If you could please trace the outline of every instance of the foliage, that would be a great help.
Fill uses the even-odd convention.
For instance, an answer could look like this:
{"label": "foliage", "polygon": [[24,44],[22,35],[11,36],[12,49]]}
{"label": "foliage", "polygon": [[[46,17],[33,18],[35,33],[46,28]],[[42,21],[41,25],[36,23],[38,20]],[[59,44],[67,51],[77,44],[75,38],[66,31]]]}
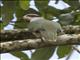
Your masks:
{"label": "foliage", "polygon": [[[75,24],[79,24],[80,26],[80,10],[77,12],[78,8],[80,9],[80,4],[79,0],[73,0],[75,1],[71,0],[65,0],[63,1],[67,3],[71,6],[70,7],[62,10],[54,8],[54,7],[48,5],[49,1],[50,0],[44,0],[44,1],[42,0],[38,1],[40,0],[35,0],[35,4],[39,11],[40,15],[46,18],[47,19],[52,19],[53,17],[54,16],[58,18],[59,19],[61,20],[59,21],[62,25]],[[4,0],[1,2],[5,5],[1,7],[0,6],[1,13],[0,11],[1,15],[2,19],[3,18],[1,23],[0,21],[1,28],[0,26],[0,30],[4,28],[4,26],[5,26],[10,22],[13,17],[12,18],[13,14],[14,13],[15,13],[17,17],[17,21],[14,26],[16,27],[14,28],[26,28],[28,23],[29,22],[25,22],[22,18],[24,14],[25,15],[26,14],[28,9],[29,9],[29,4],[30,0],[22,0],[24,1],[20,0],[11,1],[9,0]],[[42,59],[46,60],[50,60],[49,59],[52,55],[54,52],[53,48],[47,48],[49,47],[45,48],[38,49],[32,54],[32,58],[30,59],[29,59],[27,55],[22,52],[18,51],[14,52],[11,52],[11,54],[21,59],[21,60],[44,60]],[[63,46],[65,47],[59,46],[61,47],[58,47],[57,53],[59,57],[60,58],[61,58],[68,54],[71,50],[71,46]],[[57,4],[59,0],[57,0],[56,3]],[[37,10],[36,12],[38,13]],[[73,13],[71,12],[74,11]],[[31,13],[33,13],[32,11]],[[66,48],[66,52],[65,50]]]}
{"label": "foliage", "polygon": [[1,28],[2,28],[9,23],[9,22],[12,18],[12,17],[14,10],[16,2],[14,1],[6,1],[8,0],[4,1],[4,0],[3,1],[4,6],[2,7],[1,8],[1,15],[4,23],[0,23],[1,24]]}
{"label": "foliage", "polygon": [[30,60],[28,56],[24,53],[20,51],[13,51],[15,52],[11,52],[11,54],[21,59],[22,60]]}
{"label": "foliage", "polygon": [[44,47],[46,48],[41,48],[36,50],[32,55],[31,60],[48,60],[53,54],[55,50],[55,48],[53,47]]}
{"label": "foliage", "polygon": [[58,57],[61,58],[69,54],[72,50],[71,46],[67,45],[69,46],[59,46],[57,50]]}

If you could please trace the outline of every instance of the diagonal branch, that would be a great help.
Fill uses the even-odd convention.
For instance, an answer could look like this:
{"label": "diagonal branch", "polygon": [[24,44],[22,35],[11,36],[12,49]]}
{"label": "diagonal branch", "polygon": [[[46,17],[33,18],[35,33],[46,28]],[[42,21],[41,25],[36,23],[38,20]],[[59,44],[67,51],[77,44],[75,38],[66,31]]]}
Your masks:
{"label": "diagonal branch", "polygon": [[19,40],[12,41],[4,42],[0,43],[1,47],[0,45],[0,53],[6,53],[7,52],[19,50],[19,51],[26,50],[35,49],[43,47],[57,46],[62,45],[75,45],[73,44],[77,45],[80,45],[80,34],[76,34],[68,35],[70,34],[66,34],[64,35],[58,36],[56,41],[52,41],[54,40],[50,41],[42,42],[41,39],[33,39]]}

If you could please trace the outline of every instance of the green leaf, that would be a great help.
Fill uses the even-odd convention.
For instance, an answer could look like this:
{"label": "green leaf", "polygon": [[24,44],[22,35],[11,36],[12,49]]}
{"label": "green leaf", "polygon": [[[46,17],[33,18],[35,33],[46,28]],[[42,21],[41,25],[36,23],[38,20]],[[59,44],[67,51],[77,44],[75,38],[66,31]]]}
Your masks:
{"label": "green leaf", "polygon": [[39,11],[44,18],[48,19],[52,19],[53,17],[51,16],[58,16],[60,14],[60,10],[50,6],[48,6],[49,0],[45,0],[45,1],[42,0],[38,1],[40,0],[35,0],[35,4],[36,6],[39,10]]}
{"label": "green leaf", "polygon": [[71,9],[75,10],[80,7],[80,3],[79,0],[63,0],[71,6]]}
{"label": "green leaf", "polygon": [[17,28],[27,28],[28,22],[24,21],[23,19],[19,19],[18,22],[17,20],[14,26],[15,30]]}
{"label": "green leaf", "polygon": [[0,24],[2,28],[1,29],[9,23],[13,17],[13,15],[15,8],[16,4],[15,6],[16,2],[16,1],[4,0],[3,1],[4,6],[2,7],[1,8],[1,14],[3,21],[3,23],[0,23]]}
{"label": "green leaf", "polygon": [[0,18],[1,16],[1,6],[0,8]]}
{"label": "green leaf", "polygon": [[61,14],[58,18],[60,19],[60,23],[63,25],[69,25],[73,23],[74,19],[74,14],[70,13],[65,13],[67,14]]}
{"label": "green leaf", "polygon": [[53,54],[55,50],[55,48],[53,47],[44,47],[46,48],[41,48],[36,50],[32,55],[31,60],[49,60],[49,59]]}
{"label": "green leaf", "polygon": [[29,8],[29,4],[30,0],[19,0],[20,7],[24,10],[27,10]]}
{"label": "green leaf", "polygon": [[80,25],[80,12],[76,12],[75,14],[75,18],[73,23],[77,25]]}
{"label": "green leaf", "polygon": [[70,13],[72,11],[70,7],[68,8],[66,8],[62,10],[60,10],[60,13],[65,14],[66,13]]}
{"label": "green leaf", "polygon": [[76,24],[79,25],[80,25],[80,15],[78,15],[76,20]]}
{"label": "green leaf", "polygon": [[[44,0],[44,1],[43,0],[35,0],[35,4],[38,9],[41,15],[44,17],[46,17],[46,14],[47,14],[46,11],[47,11],[46,8],[47,8],[49,2],[49,0]],[[46,10],[46,11],[45,11]]]}
{"label": "green leaf", "polygon": [[52,15],[55,16],[59,16],[60,14],[60,10],[50,6],[47,6],[47,13]]}
{"label": "green leaf", "polygon": [[30,60],[28,56],[26,56],[28,55],[20,51],[15,51],[13,52],[9,52],[14,56],[20,58],[20,60]]}
{"label": "green leaf", "polygon": [[26,10],[22,9],[19,3],[19,2],[18,0],[15,8],[15,12],[18,19],[22,19],[23,15],[26,14]]}
{"label": "green leaf", "polygon": [[69,45],[65,46],[59,46],[57,50],[57,54],[59,58],[62,58],[69,54],[72,50],[72,47]]}
{"label": "green leaf", "polygon": [[[26,13],[27,10],[22,9],[20,5],[19,4],[20,2],[18,0],[15,8],[15,12],[17,17],[17,21],[14,26],[14,28],[23,28],[27,27],[27,22],[24,21],[23,18],[24,15],[28,13]],[[26,5],[28,3],[27,1]],[[27,9],[29,8],[28,6]],[[20,0],[20,1],[21,1],[22,0]],[[23,2],[24,2],[24,1],[23,0]]]}
{"label": "green leaf", "polygon": [[48,7],[49,0],[43,0],[45,1],[41,0],[35,0],[35,4],[38,9],[40,10],[44,10],[46,7],[47,5]]}

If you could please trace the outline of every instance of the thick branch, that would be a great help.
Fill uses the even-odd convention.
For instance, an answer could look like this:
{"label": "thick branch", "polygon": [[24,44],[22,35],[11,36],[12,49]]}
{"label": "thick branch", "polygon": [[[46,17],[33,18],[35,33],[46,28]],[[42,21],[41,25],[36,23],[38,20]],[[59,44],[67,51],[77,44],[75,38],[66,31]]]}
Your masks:
{"label": "thick branch", "polygon": [[29,29],[16,29],[12,30],[5,30],[7,31],[2,30],[0,33],[1,42],[12,41],[19,40],[23,39],[21,40],[26,39],[31,39],[36,38],[32,33],[27,30]]}
{"label": "thick branch", "polygon": [[0,53],[3,53],[12,51],[21,50],[19,51],[26,50],[35,49],[43,47],[57,46],[60,45],[67,45],[80,44],[80,34],[74,35],[76,34],[70,35],[66,34],[64,35],[58,36],[57,40],[55,41],[50,41],[42,42],[42,40],[40,39],[32,39],[20,40],[14,41],[4,42],[0,43],[1,47],[0,45]]}
{"label": "thick branch", "polygon": [[[15,30],[5,31],[1,31],[0,34],[1,42],[11,41],[25,39],[31,39],[36,38],[32,33],[27,30],[29,29],[13,29]],[[69,34],[78,33],[79,35],[80,31],[80,26],[76,26],[68,25],[69,26],[64,26],[63,29],[66,34],[71,33]]]}
{"label": "thick branch", "polygon": [[66,34],[71,34],[78,33],[79,35],[80,31],[80,26],[78,25],[75,26],[71,25],[66,25],[68,26],[63,26],[63,29]]}

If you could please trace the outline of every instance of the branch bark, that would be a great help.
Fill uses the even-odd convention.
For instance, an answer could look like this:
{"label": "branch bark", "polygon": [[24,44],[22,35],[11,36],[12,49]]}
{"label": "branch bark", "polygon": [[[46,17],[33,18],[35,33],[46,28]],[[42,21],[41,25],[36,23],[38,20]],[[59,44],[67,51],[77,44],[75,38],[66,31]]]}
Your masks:
{"label": "branch bark", "polygon": [[18,50],[20,51],[25,50],[35,49],[43,47],[49,47],[54,46],[67,45],[74,45],[72,44],[80,45],[80,34],[76,34],[68,35],[70,34],[66,34],[64,35],[58,36],[56,41],[52,40],[52,41],[41,42],[43,41],[40,39],[32,39],[20,40],[12,41],[4,42],[0,43],[1,47],[0,45],[0,53],[4,53]]}
{"label": "branch bark", "polygon": [[[12,30],[4,31],[5,30],[0,31],[0,34],[1,42],[11,41],[25,39],[31,39],[36,38],[32,33],[27,30],[29,29],[16,29]],[[67,25],[69,26],[63,26],[63,29],[66,34],[71,34],[78,33],[79,35],[80,31],[80,26],[79,25],[77,26]]]}
{"label": "branch bark", "polygon": [[78,25],[72,26],[74,25],[66,25],[68,26],[63,26],[63,29],[66,34],[75,34],[73,33],[79,34],[80,32],[80,26]]}

